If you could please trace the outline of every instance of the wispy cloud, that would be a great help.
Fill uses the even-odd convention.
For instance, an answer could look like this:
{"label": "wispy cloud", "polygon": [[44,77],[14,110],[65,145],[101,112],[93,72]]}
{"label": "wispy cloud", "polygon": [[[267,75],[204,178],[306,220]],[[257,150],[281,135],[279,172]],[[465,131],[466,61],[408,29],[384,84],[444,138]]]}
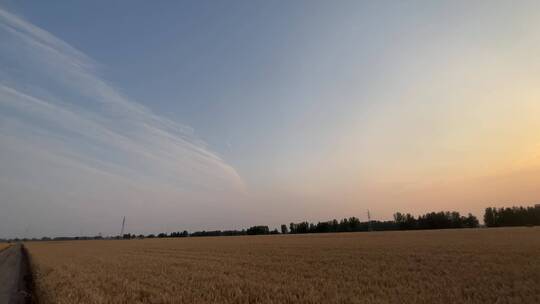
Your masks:
{"label": "wispy cloud", "polygon": [[[0,8],[0,148],[0,190],[3,194],[0,203],[0,230],[4,233],[18,233],[24,225],[14,223],[13,215],[17,215],[17,221],[34,221],[37,227],[44,221],[55,221],[59,224],[51,232],[61,233],[83,224],[66,221],[66,217],[83,218],[84,212],[90,212],[102,220],[84,225],[88,229],[104,223],[104,218],[118,216],[123,209],[135,206],[126,199],[136,203],[139,218],[151,213],[154,205],[164,204],[168,206],[161,214],[173,213],[187,207],[196,208],[191,212],[198,215],[197,205],[207,206],[223,200],[225,205],[227,196],[243,191],[243,183],[236,171],[193,134],[191,128],[152,113],[149,109],[130,99],[99,76],[99,65],[83,53],[51,34]],[[48,215],[38,216],[35,210],[48,211]],[[173,221],[175,217],[169,216],[167,220]]]}

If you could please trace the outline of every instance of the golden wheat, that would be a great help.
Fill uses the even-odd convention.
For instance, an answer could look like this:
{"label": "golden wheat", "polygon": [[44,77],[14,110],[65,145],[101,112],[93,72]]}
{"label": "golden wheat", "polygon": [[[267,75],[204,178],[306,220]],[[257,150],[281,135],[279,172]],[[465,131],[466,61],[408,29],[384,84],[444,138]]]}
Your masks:
{"label": "golden wheat", "polygon": [[506,228],[491,229],[293,235],[106,241],[38,242],[27,244],[33,265],[38,295],[42,303],[372,303],[540,303],[540,228]]}

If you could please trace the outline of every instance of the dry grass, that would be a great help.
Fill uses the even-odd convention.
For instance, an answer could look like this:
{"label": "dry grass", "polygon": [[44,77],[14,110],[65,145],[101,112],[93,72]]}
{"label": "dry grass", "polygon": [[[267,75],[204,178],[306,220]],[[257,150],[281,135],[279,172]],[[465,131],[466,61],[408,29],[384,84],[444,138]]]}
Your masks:
{"label": "dry grass", "polygon": [[373,303],[540,303],[540,228],[511,228],[507,229],[488,229],[432,231],[238,237],[134,240],[126,241],[87,241],[32,243],[27,244],[34,267],[38,295],[43,303]]}

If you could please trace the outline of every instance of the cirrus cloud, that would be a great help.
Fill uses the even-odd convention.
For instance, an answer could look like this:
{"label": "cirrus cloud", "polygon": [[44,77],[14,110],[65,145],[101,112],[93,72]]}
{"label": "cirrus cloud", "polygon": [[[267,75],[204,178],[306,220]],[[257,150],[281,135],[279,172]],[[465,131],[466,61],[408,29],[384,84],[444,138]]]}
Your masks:
{"label": "cirrus cloud", "polygon": [[0,203],[0,236],[36,236],[40,234],[112,233],[117,223],[112,221],[125,213],[145,224],[132,225],[133,229],[144,230],[164,229],[163,225],[175,225],[180,220],[192,227],[210,206],[218,213],[227,208],[230,198],[244,191],[244,184],[237,172],[196,136],[191,128],[155,114],[147,108],[129,98],[99,76],[100,66],[88,56],[51,34],[0,8],[0,148],[0,190],[3,194]]}

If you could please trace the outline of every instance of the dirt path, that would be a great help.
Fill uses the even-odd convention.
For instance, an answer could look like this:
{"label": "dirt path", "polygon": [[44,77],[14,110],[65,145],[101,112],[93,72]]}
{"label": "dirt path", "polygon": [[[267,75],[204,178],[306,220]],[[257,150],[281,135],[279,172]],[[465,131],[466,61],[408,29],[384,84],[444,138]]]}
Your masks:
{"label": "dirt path", "polygon": [[21,244],[16,244],[4,250],[0,251],[0,303],[13,304],[32,303],[32,300],[29,287],[31,286],[31,277],[26,252]]}

